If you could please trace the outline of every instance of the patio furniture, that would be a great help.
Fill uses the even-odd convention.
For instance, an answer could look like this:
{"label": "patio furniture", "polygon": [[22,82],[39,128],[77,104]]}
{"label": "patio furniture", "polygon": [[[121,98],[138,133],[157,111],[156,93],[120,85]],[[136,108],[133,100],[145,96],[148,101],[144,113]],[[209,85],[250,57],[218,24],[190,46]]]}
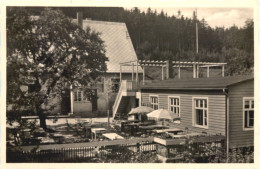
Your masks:
{"label": "patio furniture", "polygon": [[152,118],[154,119],[161,120],[159,119],[165,120],[165,119],[174,121],[175,120],[180,120],[180,117],[179,117],[171,111],[164,109],[157,109],[159,110],[155,110],[150,113],[147,114],[148,118]]}
{"label": "patio furniture", "polygon": [[180,134],[174,135],[176,134],[168,133],[171,137],[176,138],[187,138],[199,136],[205,136],[205,134],[201,133],[194,132],[194,133]]}
{"label": "patio furniture", "polygon": [[150,125],[148,126],[139,126],[140,130],[144,133],[150,133],[151,134],[153,130],[158,129],[164,129],[168,127],[161,125]]}
{"label": "patio furniture", "polygon": [[155,125],[156,124],[155,120],[147,120],[145,121],[140,123],[140,125],[144,126]]}
{"label": "patio furniture", "polygon": [[141,107],[132,108],[132,109],[128,114],[128,116],[130,116],[134,115],[134,119],[139,121],[143,121],[142,122],[146,120],[147,120],[147,118],[146,114],[151,112],[154,110],[150,107],[144,106],[139,106]]}
{"label": "patio furniture", "polygon": [[158,129],[169,128],[167,126],[161,125],[151,125],[147,126],[139,126],[140,129],[153,130]]}
{"label": "patio furniture", "polygon": [[153,111],[153,108],[145,106],[142,106],[134,108],[128,113],[128,115],[141,114],[145,114],[149,113]]}
{"label": "patio furniture", "polygon": [[171,128],[169,129],[165,129],[153,130],[154,132],[159,133],[172,133],[177,134],[181,132],[183,132],[183,130],[176,128]]}
{"label": "patio furniture", "polygon": [[96,141],[97,134],[101,133],[107,130],[104,128],[91,128],[91,134],[92,132],[91,137],[93,140],[93,135],[94,133],[94,138]]}
{"label": "patio furniture", "polygon": [[139,127],[139,125],[134,123],[129,123],[131,124],[126,124],[126,128],[125,132],[130,133],[131,136],[135,135],[138,131]]}
{"label": "patio furniture", "polygon": [[193,132],[195,133],[190,133],[184,134],[188,137],[201,136],[205,136],[207,134],[201,133]]}
{"label": "patio furniture", "polygon": [[111,140],[114,140],[123,139],[125,138],[115,133],[106,133],[101,135],[103,135],[103,136]]}

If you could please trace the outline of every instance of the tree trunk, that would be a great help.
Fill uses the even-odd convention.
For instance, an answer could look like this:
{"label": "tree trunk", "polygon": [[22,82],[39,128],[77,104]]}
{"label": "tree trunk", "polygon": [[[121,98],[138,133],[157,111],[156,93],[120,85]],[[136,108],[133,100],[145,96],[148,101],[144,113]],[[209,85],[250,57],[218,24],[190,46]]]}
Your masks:
{"label": "tree trunk", "polygon": [[[40,127],[42,127],[46,132],[47,128],[46,121],[45,122],[46,118],[45,115],[41,107],[41,106],[44,102],[44,100],[40,96],[40,94],[36,100],[38,100],[35,103],[35,109],[39,117],[40,123]],[[41,89],[42,86],[41,86],[39,78],[37,77],[33,86],[33,90],[37,93],[40,93]]]}
{"label": "tree trunk", "polygon": [[39,111],[38,114],[40,122],[40,127],[41,127],[46,131],[47,130],[46,119],[45,114],[44,116],[43,112]]}

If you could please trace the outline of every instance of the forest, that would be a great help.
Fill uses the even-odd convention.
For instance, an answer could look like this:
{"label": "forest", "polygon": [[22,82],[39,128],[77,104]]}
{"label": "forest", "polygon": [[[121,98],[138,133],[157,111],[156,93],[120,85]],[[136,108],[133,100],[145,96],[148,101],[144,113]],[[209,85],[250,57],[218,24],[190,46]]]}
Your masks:
{"label": "forest", "polygon": [[[140,59],[161,60],[199,61],[222,62],[227,62],[226,75],[233,75],[249,73],[253,73],[254,63],[254,23],[252,18],[246,21],[243,27],[238,27],[234,25],[228,28],[222,27],[211,28],[204,19],[198,20],[194,10],[193,17],[189,18],[183,16],[181,11],[179,9],[176,16],[169,16],[163,11],[158,11],[148,8],[147,11],[143,12],[136,7],[129,10],[119,7],[56,7],[53,9],[60,9],[66,15],[72,18],[76,18],[76,13],[82,10],[84,19],[119,22],[125,22],[139,60]],[[198,24],[199,49],[197,54],[196,52],[196,21]],[[37,15],[44,8],[27,8],[33,15]]]}

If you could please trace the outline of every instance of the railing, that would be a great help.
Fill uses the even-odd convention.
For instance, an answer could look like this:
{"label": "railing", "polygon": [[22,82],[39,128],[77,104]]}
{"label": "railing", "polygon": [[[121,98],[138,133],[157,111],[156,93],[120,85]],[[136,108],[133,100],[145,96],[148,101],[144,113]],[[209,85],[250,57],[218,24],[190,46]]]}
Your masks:
{"label": "railing", "polygon": [[113,106],[113,119],[115,115],[121,100],[122,96],[122,92],[135,91],[137,89],[137,85],[135,81],[132,81],[122,80],[120,86],[118,93]]}
{"label": "railing", "polygon": [[83,147],[79,146],[79,147],[67,147],[62,148],[53,146],[52,149],[44,149],[39,151],[35,151],[13,152],[7,151],[7,162],[99,162],[94,160],[100,160],[110,158],[114,159],[121,155],[134,153],[141,152],[156,152],[156,144],[151,141],[129,140],[129,142],[122,142],[122,144],[115,144],[99,145],[99,146],[87,144]]}
{"label": "railing", "polygon": [[[39,145],[39,151],[31,148],[29,150],[27,146],[22,146],[22,151],[12,151],[7,148],[7,162],[103,162],[108,159],[116,159],[125,160],[120,157],[130,157],[128,155],[132,154],[134,157],[136,153],[153,152],[163,157],[174,159],[180,162],[214,162],[216,156],[224,158],[225,154],[224,141],[224,137],[216,136],[204,136],[202,137],[186,138],[184,143],[176,143],[180,140],[182,142],[184,141],[182,139],[172,139],[175,140],[174,144],[166,145],[156,139],[152,137],[146,138],[127,139],[121,140],[106,141],[83,143],[66,144],[52,145]],[[120,162],[128,162],[126,161],[117,161]]]}
{"label": "railing", "polygon": [[124,90],[125,85],[123,85],[125,82],[125,80],[123,80],[120,85],[118,93],[113,106],[113,117],[114,119],[118,106],[119,106],[122,95],[122,91]]}

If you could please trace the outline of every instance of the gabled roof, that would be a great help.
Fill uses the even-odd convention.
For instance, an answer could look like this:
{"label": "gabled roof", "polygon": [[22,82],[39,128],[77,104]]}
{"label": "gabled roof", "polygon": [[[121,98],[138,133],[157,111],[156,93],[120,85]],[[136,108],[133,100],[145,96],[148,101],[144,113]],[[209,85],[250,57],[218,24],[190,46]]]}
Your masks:
{"label": "gabled roof", "polygon": [[141,86],[141,89],[167,89],[186,90],[193,90],[197,89],[202,90],[213,89],[219,89],[228,88],[228,86],[235,85],[235,84],[249,80],[253,80],[255,76],[251,75],[242,75],[238,76],[230,76],[222,77],[202,78],[198,78],[174,79],[170,79],[162,81],[156,81],[149,83],[147,83]]}
{"label": "gabled roof", "polygon": [[[88,25],[93,31],[101,33],[100,34],[100,38],[104,41],[106,52],[106,56],[110,59],[107,63],[107,72],[110,73],[119,73],[120,71],[120,63],[125,62],[127,62],[137,60],[137,57],[134,49],[126,26],[125,23],[113,22],[98,21],[90,20],[83,20],[83,30],[84,28],[85,30]],[[130,73],[132,72],[132,68],[133,67],[129,66],[128,67],[124,67],[122,68],[122,72],[126,73]],[[141,72],[143,68],[139,67],[139,72]]]}

